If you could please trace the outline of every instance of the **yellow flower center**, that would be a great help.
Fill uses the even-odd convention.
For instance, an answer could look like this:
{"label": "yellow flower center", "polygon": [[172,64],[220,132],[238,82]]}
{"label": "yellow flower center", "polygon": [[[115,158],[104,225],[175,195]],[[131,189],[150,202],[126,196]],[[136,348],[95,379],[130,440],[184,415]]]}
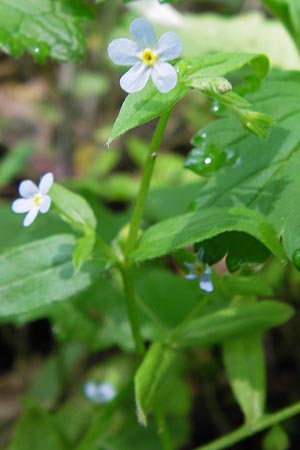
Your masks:
{"label": "yellow flower center", "polygon": [[195,273],[199,276],[203,275],[204,271],[204,266],[201,262],[195,264],[194,269]]}
{"label": "yellow flower center", "polygon": [[42,195],[39,193],[37,193],[34,197],[33,202],[35,206],[39,206],[40,202],[42,198]]}
{"label": "yellow flower center", "polygon": [[158,58],[151,49],[147,48],[143,51],[143,52],[141,57],[143,62],[149,66],[152,66],[154,63]]}

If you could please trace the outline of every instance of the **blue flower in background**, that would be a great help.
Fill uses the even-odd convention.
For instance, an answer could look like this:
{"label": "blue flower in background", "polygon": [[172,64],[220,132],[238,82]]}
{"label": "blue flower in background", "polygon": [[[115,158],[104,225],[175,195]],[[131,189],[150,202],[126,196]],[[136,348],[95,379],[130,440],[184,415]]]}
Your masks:
{"label": "blue flower in background", "polygon": [[151,76],[152,80],[154,84],[160,92],[166,93],[172,90],[177,84],[177,74],[176,70],[171,64],[165,61],[173,60],[178,57],[182,50],[182,43],[179,37],[173,32],[166,32],[156,41],[155,31],[151,24],[144,19],[140,18],[134,20],[131,24],[129,29],[134,40],[123,38],[115,39],[109,44],[108,53],[111,60],[116,64],[126,66],[133,66],[120,79],[121,88],[128,93],[132,93],[142,90]]}
{"label": "blue flower in background", "polygon": [[89,381],[85,383],[83,388],[85,396],[87,397],[87,399],[94,403],[107,403],[113,400],[117,393],[115,388],[110,382],[106,382],[98,383],[93,381]]}
{"label": "blue flower in background", "polygon": [[195,263],[190,263],[184,262],[185,266],[188,268],[189,272],[184,278],[191,280],[199,279],[199,285],[200,289],[206,292],[212,292],[214,288],[211,278],[211,270],[208,264],[203,262],[203,254],[204,252],[202,248],[198,252]]}

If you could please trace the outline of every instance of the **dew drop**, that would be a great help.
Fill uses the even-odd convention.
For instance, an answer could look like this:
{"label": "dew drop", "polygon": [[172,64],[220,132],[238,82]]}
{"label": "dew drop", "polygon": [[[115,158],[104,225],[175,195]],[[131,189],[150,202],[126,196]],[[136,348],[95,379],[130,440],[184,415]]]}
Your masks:
{"label": "dew drop", "polygon": [[220,114],[224,112],[226,108],[225,106],[218,101],[217,100],[213,100],[211,104],[210,109],[213,113],[218,114]]}
{"label": "dew drop", "polygon": [[29,49],[31,54],[34,56],[35,60],[41,63],[45,61],[49,55],[50,51],[50,49],[47,44],[41,43],[37,43]]}
{"label": "dew drop", "polygon": [[204,159],[204,163],[208,165],[208,163],[209,165],[212,161],[211,157],[207,157]]}

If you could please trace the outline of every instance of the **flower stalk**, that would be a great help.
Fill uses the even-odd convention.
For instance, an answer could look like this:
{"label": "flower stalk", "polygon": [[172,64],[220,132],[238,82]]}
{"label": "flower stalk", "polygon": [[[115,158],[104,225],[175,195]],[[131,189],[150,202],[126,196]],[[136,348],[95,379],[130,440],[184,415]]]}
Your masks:
{"label": "flower stalk", "polygon": [[145,206],[146,199],[150,185],[156,158],[171,112],[171,109],[161,116],[157,124],[149,149],[139,190],[130,225],[128,237],[125,247],[125,255],[128,255],[132,251],[136,244]]}

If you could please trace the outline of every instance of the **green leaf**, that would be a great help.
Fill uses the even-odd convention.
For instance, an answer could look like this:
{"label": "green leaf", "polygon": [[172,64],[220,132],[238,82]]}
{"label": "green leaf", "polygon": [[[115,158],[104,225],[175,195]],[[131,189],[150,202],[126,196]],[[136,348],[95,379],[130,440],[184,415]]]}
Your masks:
{"label": "green leaf", "polygon": [[44,450],[66,450],[65,442],[53,419],[50,414],[35,406],[27,406],[27,407],[19,423],[8,450],[40,450],[42,444]]}
{"label": "green leaf", "polygon": [[148,83],[144,89],[138,92],[128,95],[122,105],[121,109],[110,133],[107,143],[110,144],[113,140],[132,128],[136,127],[158,117],[172,108],[180,99],[186,95],[189,90],[179,82],[177,85],[171,92],[164,94],[160,93],[152,83]]}
{"label": "green leaf", "polygon": [[75,249],[73,253],[73,260],[74,266],[76,270],[80,269],[83,264],[89,259],[92,253],[94,247],[96,236],[95,238],[95,233],[90,233],[81,238],[77,239],[77,243]]}
{"label": "green leaf", "polygon": [[74,229],[84,234],[91,234],[95,230],[97,223],[93,212],[89,205],[83,197],[70,191],[57,183],[54,183],[50,190],[50,194],[54,205],[58,211],[62,219],[69,223]]}
{"label": "green leaf", "polygon": [[78,60],[83,56],[85,48],[84,36],[81,26],[83,20],[91,17],[90,11],[82,0],[75,0],[71,2],[67,0],[29,0],[22,2],[18,0],[0,0],[0,46],[2,50],[11,55],[17,57],[21,55],[25,50],[32,54],[37,61],[41,62],[50,57],[60,61]]}
{"label": "green leaf", "polygon": [[264,437],[263,440],[263,444],[262,446],[263,450],[288,450],[290,447],[290,443],[288,434],[286,432],[283,427],[278,424],[271,428]]}
{"label": "green leaf", "polygon": [[252,103],[266,114],[273,114],[276,120],[267,140],[263,142],[257,138],[246,133],[236,125],[236,121],[231,118],[220,119],[201,130],[198,135],[221,151],[225,149],[230,149],[238,155],[238,163],[233,167],[226,167],[208,180],[201,190],[201,195],[196,201],[196,206],[200,211],[207,207],[216,206],[220,207],[245,206],[256,210],[265,215],[276,231],[279,237],[282,237],[290,259],[299,247],[299,235],[300,219],[294,207],[298,204],[300,188],[300,178],[299,127],[300,115],[299,108],[300,96],[299,92],[300,74],[296,72],[273,71],[263,84],[260,90],[247,96]]}
{"label": "green leaf", "polygon": [[261,335],[256,335],[250,332],[248,336],[244,336],[225,341],[223,345],[223,358],[230,383],[234,394],[243,412],[246,422],[252,422],[261,417],[264,413],[266,392],[266,382],[264,354]]}
{"label": "green leaf", "polygon": [[97,260],[97,264],[92,262],[85,264],[81,270],[74,272],[72,261],[72,255],[75,245],[75,238],[71,235],[58,235],[30,243],[12,250],[0,257],[0,317],[5,317],[26,314],[49,305],[66,299],[87,288],[98,274],[105,269],[106,260]]}
{"label": "green leaf", "polygon": [[171,109],[189,91],[180,80],[183,75],[183,81],[191,75],[196,76],[218,77],[237,70],[246,65],[249,64],[256,74],[261,77],[265,76],[269,68],[268,59],[264,55],[231,53],[218,53],[213,55],[201,55],[200,57],[183,60],[178,64],[179,74],[179,80],[177,85],[173,90],[166,94],[161,94],[152,83],[148,83],[144,89],[136,93],[130,94],[125,99],[118,116],[114,124],[108,139],[108,145],[117,137],[131,129],[158,117],[165,112]]}
{"label": "green leaf", "polygon": [[145,426],[147,425],[147,420],[146,416],[154,401],[158,391],[166,377],[175,359],[175,352],[164,344],[157,342],[152,344],[136,374],[135,379],[135,394],[138,419],[140,423]]}
{"label": "green leaf", "polygon": [[19,143],[16,147],[12,149],[2,158],[0,168],[0,189],[9,183],[24,167],[29,158],[29,157],[33,150],[32,146],[26,143]]}
{"label": "green leaf", "polygon": [[185,71],[183,81],[206,77],[221,77],[238,70],[245,66],[249,65],[255,75],[263,79],[267,74],[269,70],[269,61],[266,55],[261,54],[220,52],[218,53],[212,53],[202,54],[199,56],[187,59],[182,61],[187,65],[187,70]]}
{"label": "green leaf", "polygon": [[260,333],[267,329],[285,322],[292,316],[293,312],[292,308],[285,304],[273,301],[262,301],[258,303],[247,305],[231,307],[200,317],[189,322],[175,338],[176,344],[181,347],[196,345],[201,345],[208,346],[234,338],[242,337],[249,334]]}
{"label": "green leaf", "polygon": [[278,256],[281,260],[285,261],[285,255],[281,246],[271,225],[258,213],[245,208],[206,208],[198,211],[175,217],[161,222],[147,229],[138,243],[137,247],[130,256],[136,260],[144,260],[161,256],[179,248],[207,239],[228,231],[241,231],[249,234],[261,242],[273,253]]}

